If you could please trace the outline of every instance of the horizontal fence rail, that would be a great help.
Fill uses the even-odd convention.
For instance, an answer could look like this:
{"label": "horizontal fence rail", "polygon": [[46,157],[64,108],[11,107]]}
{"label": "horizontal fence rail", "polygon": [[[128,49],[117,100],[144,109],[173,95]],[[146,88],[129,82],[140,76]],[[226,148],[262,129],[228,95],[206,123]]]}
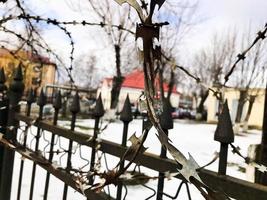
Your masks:
{"label": "horizontal fence rail", "polygon": [[[267,187],[262,185],[249,182],[225,175],[219,175],[215,172],[203,169],[199,171],[200,176],[205,183],[215,189],[219,191],[223,191],[233,198],[243,200],[265,199],[267,195]],[[91,147],[94,145],[91,139],[94,136],[75,131],[71,131],[63,127],[55,126],[51,122],[43,120],[44,121],[36,121],[35,118],[30,117],[20,114],[16,114],[15,117],[18,120],[35,126],[40,128],[44,130],[86,146]],[[163,172],[169,171],[172,172],[177,172],[177,165],[175,161],[170,159],[164,158],[160,158],[160,156],[149,153],[144,153],[138,155],[134,162],[140,165],[156,171]],[[100,145],[99,150],[119,158],[123,156],[127,149],[127,147],[124,147],[119,144],[105,140],[101,140],[99,143]],[[47,170],[54,175],[65,182],[66,178],[71,184],[71,180],[66,177],[65,173],[55,170],[51,170],[49,171],[49,167],[42,165],[43,168]],[[180,175],[177,175],[176,178],[183,179]],[[80,192],[79,189],[74,187],[70,184],[72,187]],[[91,191],[88,195],[93,195]]]}

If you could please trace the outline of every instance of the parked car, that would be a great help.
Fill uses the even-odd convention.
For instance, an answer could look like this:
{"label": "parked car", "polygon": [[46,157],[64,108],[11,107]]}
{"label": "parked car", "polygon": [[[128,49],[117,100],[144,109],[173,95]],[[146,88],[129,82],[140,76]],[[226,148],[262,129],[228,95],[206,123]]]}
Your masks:
{"label": "parked car", "polygon": [[172,118],[175,119],[195,119],[196,113],[196,111],[190,109],[184,108],[176,108],[172,113]]}

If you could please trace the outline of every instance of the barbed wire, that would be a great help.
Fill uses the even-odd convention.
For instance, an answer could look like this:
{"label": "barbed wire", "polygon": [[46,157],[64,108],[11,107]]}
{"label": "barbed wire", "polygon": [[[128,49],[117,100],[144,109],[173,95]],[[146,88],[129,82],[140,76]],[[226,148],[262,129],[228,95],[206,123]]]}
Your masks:
{"label": "barbed wire", "polygon": [[[37,39],[32,38],[32,41],[30,41],[22,37],[22,35],[18,34],[13,31],[10,30],[10,34],[12,31],[12,34],[17,36],[20,39],[26,42],[26,44],[30,46],[33,49],[34,44],[31,44],[31,42],[34,42],[42,49],[46,50],[47,53],[52,53],[55,57],[63,66],[66,70],[69,78],[72,85],[75,85],[74,80],[71,74],[73,68],[74,52],[75,50],[74,41],[70,31],[67,30],[66,25],[70,25],[74,26],[78,25],[87,26],[97,26],[101,27],[110,26],[111,28],[115,28],[119,30],[126,31],[132,34],[132,35],[136,34],[134,32],[126,28],[121,25],[108,24],[104,22],[94,23],[96,22],[90,22],[85,20],[79,21],[60,21],[56,19],[46,18],[37,15],[37,16],[27,14],[24,10],[23,13],[19,15],[10,15],[7,17],[3,17],[0,21],[0,25],[12,20],[25,20],[30,24],[31,30],[32,31],[38,36],[38,39]],[[41,35],[35,29],[31,22],[31,20],[35,21],[37,23],[43,22],[44,23],[50,24],[57,27],[64,32],[65,36],[66,34],[70,41],[71,50],[70,53],[70,66],[67,68],[63,62],[59,57],[57,54],[56,54],[49,48],[47,43],[46,42],[44,47],[39,41],[39,39],[41,39],[43,43],[44,41]],[[39,55],[38,54],[38,51],[34,50],[35,54]]]}
{"label": "barbed wire", "polygon": [[251,165],[263,173],[267,173],[267,168],[266,166],[262,164],[257,164],[259,163],[255,162],[255,160],[241,154],[243,153],[240,152],[241,148],[239,146],[235,146],[232,142],[230,145],[232,149],[232,153],[237,155],[243,159],[246,164]]}
{"label": "barbed wire", "polygon": [[266,22],[264,29],[258,32],[256,37],[253,41],[251,45],[241,53],[237,55],[237,59],[232,66],[229,71],[225,76],[224,78],[225,80],[223,86],[225,86],[229,79],[229,78],[233,73],[239,62],[245,60],[248,53],[260,40],[264,40],[266,37],[267,28],[267,24]]}

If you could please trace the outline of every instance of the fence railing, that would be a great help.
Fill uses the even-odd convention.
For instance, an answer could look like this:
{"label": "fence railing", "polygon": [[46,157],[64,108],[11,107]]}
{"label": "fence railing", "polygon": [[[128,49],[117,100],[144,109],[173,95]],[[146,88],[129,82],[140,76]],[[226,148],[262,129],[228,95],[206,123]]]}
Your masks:
{"label": "fence railing", "polygon": [[[0,147],[0,160],[2,169],[0,179],[0,199],[10,200],[11,190],[14,186],[17,191],[16,199],[21,199],[22,189],[22,183],[25,177],[25,174],[28,169],[24,168],[24,158],[20,161],[18,181],[18,186],[12,185],[12,177],[14,165],[14,151],[20,154],[25,158],[33,161],[33,165],[31,173],[27,172],[31,179],[29,199],[35,199],[34,194],[38,173],[35,172],[38,166],[47,172],[44,180],[43,199],[48,199],[49,193],[52,189],[50,187],[50,175],[55,176],[65,184],[62,188],[57,188],[58,193],[62,194],[62,199],[67,199],[69,187],[70,187],[82,194],[88,199],[127,199],[127,183],[120,179],[116,184],[116,192],[111,195],[109,186],[100,191],[96,191],[88,189],[88,185],[92,185],[97,181],[95,177],[89,174],[93,172],[98,168],[109,170],[107,155],[115,156],[119,161],[122,157],[126,158],[120,164],[119,168],[121,168],[132,159],[131,155],[125,156],[125,154],[130,148],[126,146],[128,127],[132,120],[129,98],[127,98],[123,109],[120,118],[123,123],[123,132],[121,142],[116,143],[103,139],[99,140],[100,126],[100,119],[104,116],[104,111],[101,96],[97,99],[95,110],[93,114],[94,130],[89,134],[82,133],[75,130],[77,124],[76,117],[80,110],[78,92],[73,98],[72,104],[70,108],[71,115],[70,128],[62,127],[58,125],[58,118],[61,107],[61,97],[59,92],[56,96],[53,103],[54,111],[52,120],[48,120],[43,117],[43,109],[46,104],[46,96],[42,91],[38,98],[37,103],[39,107],[39,112],[38,116],[32,116],[31,109],[32,105],[35,100],[33,92],[29,92],[27,99],[27,108],[25,113],[19,112],[20,104],[20,100],[23,92],[22,73],[19,67],[14,76],[14,81],[10,86],[8,91],[4,84],[5,80],[3,70],[0,74],[0,130],[2,134],[1,143],[4,147]],[[267,187],[265,186],[249,182],[225,175],[227,156],[227,147],[228,140],[226,139],[229,135],[217,135],[217,140],[221,140],[222,144],[220,155],[221,159],[218,173],[203,169],[199,169],[199,175],[205,184],[218,191],[222,191],[232,198],[240,200],[266,199],[267,193]],[[166,158],[166,152],[162,150],[161,155],[157,155],[149,153],[139,153],[132,163],[137,166],[132,170],[135,171],[140,166],[159,172],[158,181],[158,187],[154,189],[142,182],[139,184],[143,187],[151,191],[151,195],[143,199],[157,198],[157,200],[165,198],[175,199],[179,197],[180,188],[185,184],[188,194],[188,198],[191,199],[189,185],[181,175],[177,175],[173,178],[181,179],[181,182],[176,191],[170,191],[174,196],[164,193],[164,184],[165,172],[177,172],[177,163],[173,160]],[[147,121],[144,118],[142,126],[146,126]],[[144,180],[150,178],[144,176],[138,180]],[[166,132],[172,126],[166,126]],[[82,149],[86,147],[86,152]]]}

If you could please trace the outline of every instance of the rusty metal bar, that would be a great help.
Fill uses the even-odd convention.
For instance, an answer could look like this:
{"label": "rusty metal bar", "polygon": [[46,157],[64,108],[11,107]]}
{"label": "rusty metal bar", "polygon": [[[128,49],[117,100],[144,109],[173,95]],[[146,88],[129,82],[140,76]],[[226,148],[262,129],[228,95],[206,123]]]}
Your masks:
{"label": "rusty metal bar", "polygon": [[[17,200],[20,200],[21,192],[22,181],[23,177],[24,165],[24,161],[25,160],[21,159],[20,166],[19,178],[18,185]],[[30,116],[31,110],[31,106],[34,101],[34,95],[33,90],[30,90],[29,93],[27,100],[26,116]],[[23,144],[24,147],[26,147],[27,141],[27,135],[29,126],[27,126],[25,132]]]}
{"label": "rusty metal bar", "polygon": [[[265,95],[264,112],[263,120],[262,133],[261,150],[261,163],[265,165],[266,167],[267,163],[267,84],[266,86],[265,91]],[[260,174],[259,181],[262,184],[267,185],[267,177],[266,173],[262,173],[264,174]]]}
{"label": "rusty metal bar", "polygon": [[[15,118],[15,114],[20,110],[19,102],[21,99],[24,89],[23,77],[22,72],[22,68],[21,63],[15,71],[13,80],[9,87],[8,97],[9,99],[8,124],[7,128],[6,133],[4,136],[5,140],[16,141],[17,132],[17,128],[19,125],[19,120],[18,122]],[[3,157],[3,163],[6,163],[2,166],[1,177],[0,198],[2,200],[10,200],[11,191],[14,161],[14,151],[7,149],[5,149]]]}
{"label": "rusty metal bar", "polygon": [[[53,106],[55,110],[53,122],[53,126],[54,124],[56,127],[58,119],[59,111],[62,105],[62,100],[60,91],[59,91],[56,96],[55,100],[53,104]],[[49,155],[49,162],[52,163],[54,154],[53,152],[55,140],[55,134],[52,133],[51,140]],[[47,172],[46,177],[45,187],[44,194],[44,200],[47,200],[48,190],[49,188],[50,174],[51,173]]]}
{"label": "rusty metal bar", "polygon": [[[76,117],[78,112],[80,112],[80,108],[79,97],[78,92],[76,92],[75,96],[74,96],[72,104],[70,108],[70,110],[72,114],[71,125],[70,130],[73,131],[75,130]],[[67,163],[66,172],[69,173],[72,167],[71,159],[72,159],[73,140],[69,140],[68,154],[67,159]],[[65,200],[67,199],[68,185],[66,182],[64,185],[63,198],[63,200]]]}
{"label": "rusty metal bar", "polygon": [[[99,120],[101,119],[97,118],[95,119],[94,132],[94,133],[92,141],[93,147],[92,145],[91,154],[90,167],[90,171],[93,171],[95,164],[96,148],[96,140],[98,136],[99,126]],[[89,183],[92,184],[93,184],[94,179],[92,178],[94,177],[90,177],[89,179]]]}
{"label": "rusty metal bar", "polygon": [[[39,106],[39,111],[38,120],[42,120],[43,116],[43,109],[46,103],[46,97],[43,91],[42,89],[37,103]],[[36,163],[33,163],[32,174],[30,190],[29,200],[33,200],[34,187],[35,183],[36,167]],[[43,130],[39,127],[37,127],[36,140],[35,147],[35,151],[37,152],[39,148],[39,142],[41,135],[41,130]]]}
{"label": "rusty metal bar", "polygon": [[228,150],[228,144],[226,143],[221,143],[220,147],[219,158],[218,174],[221,175],[226,175],[227,164]]}
{"label": "rusty metal bar", "polygon": [[[124,122],[123,131],[123,136],[121,145],[124,147],[126,147],[127,139],[128,127],[129,123],[128,122]],[[122,185],[123,187],[122,183],[119,183],[117,187],[117,195],[116,200],[121,200],[122,190]],[[125,163],[123,160],[120,165],[120,169],[121,171],[124,167]]]}
{"label": "rusty metal bar", "polygon": [[[0,133],[5,134],[6,134],[8,114],[8,110],[9,104],[7,96],[7,88],[5,84],[6,80],[5,73],[3,68],[1,68],[0,71]],[[4,151],[5,151],[4,147],[0,146],[0,184],[1,182],[1,174],[3,163],[3,159]]]}
{"label": "rusty metal bar", "polygon": [[[96,141],[98,136],[99,130],[99,125],[100,119],[104,114],[104,110],[102,101],[101,94],[100,94],[96,102],[95,110],[94,111],[93,115],[95,119],[94,132],[92,139],[91,159],[90,162],[90,169],[91,173],[93,171],[95,166],[96,148]],[[89,179],[89,184],[93,184],[94,180],[95,179],[91,176]]]}
{"label": "rusty metal bar", "polygon": [[[164,174],[163,172],[159,172],[158,186],[157,189],[157,195],[156,199],[158,200],[162,200],[163,196],[164,182]],[[165,148],[162,145],[161,149],[160,158],[166,158],[167,153]],[[168,130],[164,130],[164,131],[168,137]]]}
{"label": "rusty metal bar", "polygon": [[[130,100],[128,94],[124,104],[123,108],[120,115],[120,119],[123,123],[123,127],[122,140],[121,145],[124,147],[126,147],[127,141],[128,132],[128,128],[129,124],[133,119],[132,113]],[[122,192],[122,188],[123,186],[121,182],[119,182],[117,188],[117,193],[116,200],[121,200]],[[120,166],[119,170],[123,170],[125,163],[123,160],[120,165]]]}

